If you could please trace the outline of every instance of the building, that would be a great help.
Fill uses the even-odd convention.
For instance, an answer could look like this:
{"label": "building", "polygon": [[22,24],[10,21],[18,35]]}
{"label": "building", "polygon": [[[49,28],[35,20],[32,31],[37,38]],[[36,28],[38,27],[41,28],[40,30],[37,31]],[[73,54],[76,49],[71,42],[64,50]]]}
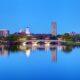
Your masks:
{"label": "building", "polygon": [[16,34],[19,36],[30,36],[31,35],[29,27],[25,27],[27,28],[24,30],[20,28],[19,33]]}
{"label": "building", "polygon": [[4,29],[0,29],[0,37],[5,37],[9,36],[9,30]]}
{"label": "building", "polygon": [[52,35],[55,36],[57,35],[57,26],[56,22],[52,22]]}
{"label": "building", "polygon": [[26,34],[29,35],[30,35],[30,30],[28,26],[25,31]]}
{"label": "building", "polygon": [[69,35],[74,36],[79,35],[79,34],[75,32],[71,32],[70,34],[69,32]]}

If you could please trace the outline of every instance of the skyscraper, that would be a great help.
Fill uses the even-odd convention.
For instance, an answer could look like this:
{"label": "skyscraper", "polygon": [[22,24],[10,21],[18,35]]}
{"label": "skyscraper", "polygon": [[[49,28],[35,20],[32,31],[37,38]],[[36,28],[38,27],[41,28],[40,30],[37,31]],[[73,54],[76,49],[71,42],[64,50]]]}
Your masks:
{"label": "skyscraper", "polygon": [[52,22],[52,35],[55,36],[57,35],[57,26],[56,22]]}

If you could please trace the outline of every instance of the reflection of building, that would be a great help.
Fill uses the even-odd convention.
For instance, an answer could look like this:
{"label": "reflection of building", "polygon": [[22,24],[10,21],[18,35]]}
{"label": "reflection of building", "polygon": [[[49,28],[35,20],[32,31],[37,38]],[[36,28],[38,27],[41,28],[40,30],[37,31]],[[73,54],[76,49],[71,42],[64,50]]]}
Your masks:
{"label": "reflection of building", "polygon": [[31,50],[30,49],[26,49],[26,56],[29,57],[30,55]]}
{"label": "reflection of building", "polygon": [[24,45],[20,45],[19,48],[21,50],[26,50],[26,47],[28,46]]}
{"label": "reflection of building", "polygon": [[56,22],[52,22],[52,35],[55,36],[57,35],[57,29],[56,31],[57,26]]}
{"label": "reflection of building", "polygon": [[58,45],[58,50],[61,51],[63,47],[61,44],[59,47]]}
{"label": "reflection of building", "polygon": [[21,45],[20,44],[19,49],[26,52],[26,56],[29,57],[30,56],[31,48],[28,48],[27,45]]}
{"label": "reflection of building", "polygon": [[53,51],[52,49],[52,61],[56,62],[57,60],[57,49],[56,47]]}
{"label": "reflection of building", "polygon": [[5,49],[5,46],[4,45],[0,45],[0,54],[1,56],[5,55],[9,55],[9,51]]}
{"label": "reflection of building", "polygon": [[0,29],[0,36],[3,37],[7,37],[9,34],[9,30],[4,29]]}

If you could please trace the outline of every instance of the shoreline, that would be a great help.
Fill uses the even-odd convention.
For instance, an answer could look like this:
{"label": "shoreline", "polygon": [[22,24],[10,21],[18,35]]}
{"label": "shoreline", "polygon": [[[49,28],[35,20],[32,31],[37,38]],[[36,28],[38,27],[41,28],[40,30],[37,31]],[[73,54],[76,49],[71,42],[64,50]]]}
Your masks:
{"label": "shoreline", "polygon": [[[69,46],[80,46],[80,42],[67,41],[63,42],[61,42],[60,45]],[[10,44],[15,45],[20,45],[21,43],[22,42],[14,41],[2,41],[1,40],[0,45],[12,45]],[[57,45],[59,44],[55,42],[52,44],[50,42],[50,45]],[[43,45],[47,43],[43,43],[42,45]],[[38,44],[38,43],[37,42],[37,44]],[[40,44],[40,43],[39,42],[39,44]]]}
{"label": "shoreline", "polygon": [[80,42],[75,42],[71,41],[67,41],[62,43],[63,45],[74,46],[80,46]]}

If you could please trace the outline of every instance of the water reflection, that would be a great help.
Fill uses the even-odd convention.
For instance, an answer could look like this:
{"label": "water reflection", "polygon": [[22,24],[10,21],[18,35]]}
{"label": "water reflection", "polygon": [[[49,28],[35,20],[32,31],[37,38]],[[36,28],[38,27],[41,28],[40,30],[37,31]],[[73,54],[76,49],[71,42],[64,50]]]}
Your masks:
{"label": "water reflection", "polygon": [[6,46],[2,45],[0,45],[0,55],[3,56],[9,55],[9,50],[6,49]]}
{"label": "water reflection", "polygon": [[65,53],[69,53],[77,46],[58,46],[54,45],[52,46],[46,45],[48,46],[42,45],[32,45],[34,46],[30,45],[0,45],[0,54],[1,56],[5,56],[5,55],[9,56],[9,53],[10,55],[12,51],[13,53],[16,52],[20,51],[24,51],[28,59],[30,57],[31,53],[31,51],[39,50],[42,51],[40,50],[45,51],[49,51],[50,49],[52,56],[52,61],[56,62],[57,60],[57,51],[58,49],[64,52]]}
{"label": "water reflection", "polygon": [[31,51],[30,48],[29,48],[25,50],[26,54],[27,57],[31,57],[30,56]]}
{"label": "water reflection", "polygon": [[62,49],[65,53],[69,53],[73,51],[71,50],[75,47],[71,46],[63,46]]}
{"label": "water reflection", "polygon": [[57,48],[53,48],[55,49],[52,49],[52,60],[53,62],[57,62]]}

